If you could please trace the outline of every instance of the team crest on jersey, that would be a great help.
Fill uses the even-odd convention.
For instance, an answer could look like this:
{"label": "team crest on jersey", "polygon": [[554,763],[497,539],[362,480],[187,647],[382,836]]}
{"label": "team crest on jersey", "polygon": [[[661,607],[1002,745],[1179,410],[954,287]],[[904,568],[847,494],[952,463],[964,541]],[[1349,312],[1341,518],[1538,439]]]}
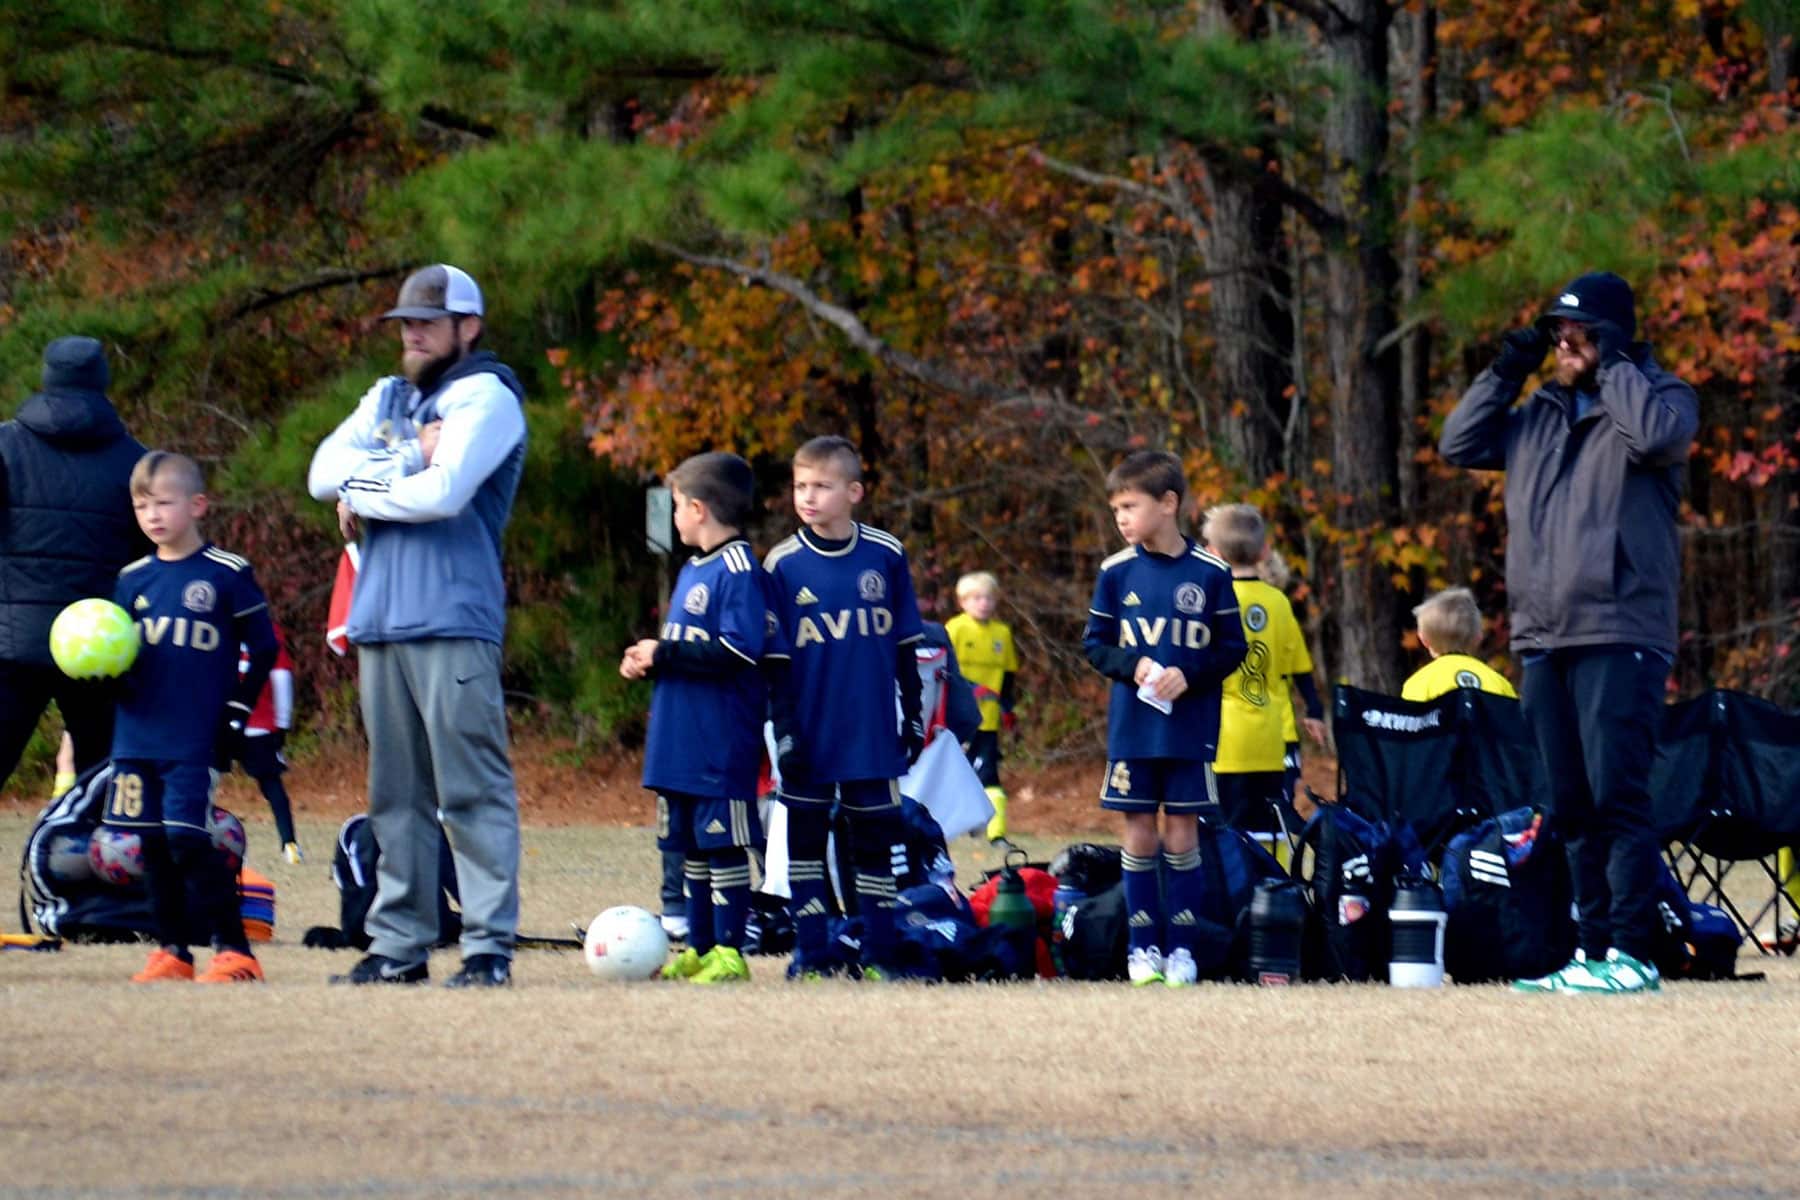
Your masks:
{"label": "team crest on jersey", "polygon": [[1262,632],[1268,624],[1268,615],[1266,610],[1261,604],[1251,604],[1246,610],[1244,616],[1244,624],[1252,632]]}
{"label": "team crest on jersey", "polygon": [[210,612],[214,609],[217,599],[215,590],[212,585],[202,580],[196,580],[188,584],[183,590],[182,599],[183,606],[190,611],[201,613]]}
{"label": "team crest on jersey", "polygon": [[886,581],[880,573],[874,570],[866,570],[859,575],[857,583],[858,593],[864,601],[872,603],[881,601],[886,595]]}
{"label": "team crest on jersey", "polygon": [[1476,673],[1465,669],[1457,672],[1455,676],[1455,683],[1459,688],[1480,689],[1482,683]]}
{"label": "team crest on jersey", "polygon": [[1205,606],[1205,593],[1198,584],[1188,582],[1180,585],[1175,591],[1174,602],[1177,611],[1191,615],[1196,615],[1202,612]]}
{"label": "team crest on jersey", "polygon": [[705,613],[709,600],[709,591],[706,585],[702,583],[690,588],[684,599],[683,608],[688,614],[698,616]]}

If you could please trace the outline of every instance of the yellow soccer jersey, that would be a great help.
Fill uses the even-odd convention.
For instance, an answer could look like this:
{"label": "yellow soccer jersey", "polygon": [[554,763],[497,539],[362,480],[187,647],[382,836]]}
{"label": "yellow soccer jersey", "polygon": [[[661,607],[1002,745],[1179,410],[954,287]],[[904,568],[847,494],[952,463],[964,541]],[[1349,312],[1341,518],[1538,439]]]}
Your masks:
{"label": "yellow soccer jersey", "polygon": [[1306,642],[1286,594],[1256,578],[1233,578],[1248,649],[1244,661],[1222,684],[1220,737],[1214,771],[1221,773],[1283,771],[1288,730],[1294,728],[1289,677],[1311,673],[1313,668]]}
{"label": "yellow soccer jersey", "polygon": [[1435,659],[1408,678],[1403,685],[1402,698],[1411,701],[1429,701],[1458,688],[1474,688],[1493,694],[1516,699],[1518,694],[1508,680],[1479,659],[1463,654],[1445,654]]}
{"label": "yellow soccer jersey", "polygon": [[956,654],[961,673],[975,688],[981,714],[981,731],[999,731],[1001,724],[1001,707],[1000,698],[1005,676],[1019,670],[1012,632],[1007,624],[998,620],[978,621],[965,613],[959,613],[945,622],[945,628]]}

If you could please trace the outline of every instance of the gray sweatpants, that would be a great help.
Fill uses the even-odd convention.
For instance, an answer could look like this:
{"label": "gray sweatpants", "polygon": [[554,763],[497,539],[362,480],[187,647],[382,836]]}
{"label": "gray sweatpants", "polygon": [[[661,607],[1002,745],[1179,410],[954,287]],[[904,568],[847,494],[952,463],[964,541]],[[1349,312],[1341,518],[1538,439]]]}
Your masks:
{"label": "gray sweatpants", "polygon": [[377,896],[366,920],[372,952],[406,962],[423,961],[438,934],[439,856],[436,826],[440,812],[454,855],[463,921],[462,954],[512,954],[518,922],[520,845],[518,801],[509,759],[498,644],[470,639],[433,640],[359,646],[361,709],[370,747],[368,794],[370,820],[378,845]]}

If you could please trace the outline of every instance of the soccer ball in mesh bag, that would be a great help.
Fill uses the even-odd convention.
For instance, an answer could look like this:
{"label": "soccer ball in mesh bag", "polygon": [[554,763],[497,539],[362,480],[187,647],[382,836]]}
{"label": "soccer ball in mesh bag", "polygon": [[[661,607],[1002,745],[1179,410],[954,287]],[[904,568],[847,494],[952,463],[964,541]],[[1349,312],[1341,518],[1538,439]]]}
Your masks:
{"label": "soccer ball in mesh bag", "polygon": [[603,911],[589,924],[584,943],[584,957],[590,969],[597,977],[608,980],[642,980],[654,977],[667,961],[669,942],[658,918],[643,908],[634,906],[616,906]]}
{"label": "soccer ball in mesh bag", "polygon": [[95,875],[113,886],[128,886],[143,878],[144,866],[142,843],[137,833],[102,825],[96,828],[88,839],[88,859]]}
{"label": "soccer ball in mesh bag", "polygon": [[243,863],[247,850],[247,833],[240,819],[223,807],[213,806],[210,811],[208,819],[208,830],[214,846],[224,853],[234,870]]}
{"label": "soccer ball in mesh bag", "polygon": [[124,609],[106,599],[92,598],[77,601],[65,607],[51,625],[50,649],[53,660],[64,674],[73,679],[115,678],[124,674],[135,661],[140,642],[138,628]]}

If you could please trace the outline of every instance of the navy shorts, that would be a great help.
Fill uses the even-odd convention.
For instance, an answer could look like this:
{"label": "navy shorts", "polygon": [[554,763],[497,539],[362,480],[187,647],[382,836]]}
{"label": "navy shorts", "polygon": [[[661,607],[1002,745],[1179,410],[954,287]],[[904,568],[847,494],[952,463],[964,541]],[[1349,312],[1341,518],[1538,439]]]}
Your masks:
{"label": "navy shorts", "polygon": [[1153,758],[1108,761],[1100,799],[1102,808],[1113,811],[1155,813],[1159,808],[1170,813],[1196,814],[1216,802],[1211,764],[1203,760]]}
{"label": "navy shorts", "polygon": [[659,850],[686,853],[761,846],[763,840],[757,804],[752,800],[693,796],[679,793],[663,794],[657,794],[658,825],[658,846]]}
{"label": "navy shorts", "polygon": [[780,794],[782,801],[790,806],[830,806],[835,803],[842,809],[852,812],[871,812],[900,808],[900,796],[897,779],[843,781],[836,783],[814,783],[803,780],[783,780]]}
{"label": "navy shorts", "polygon": [[122,828],[183,827],[207,832],[218,773],[206,764],[130,759],[114,761],[112,783],[105,803],[103,824]]}

